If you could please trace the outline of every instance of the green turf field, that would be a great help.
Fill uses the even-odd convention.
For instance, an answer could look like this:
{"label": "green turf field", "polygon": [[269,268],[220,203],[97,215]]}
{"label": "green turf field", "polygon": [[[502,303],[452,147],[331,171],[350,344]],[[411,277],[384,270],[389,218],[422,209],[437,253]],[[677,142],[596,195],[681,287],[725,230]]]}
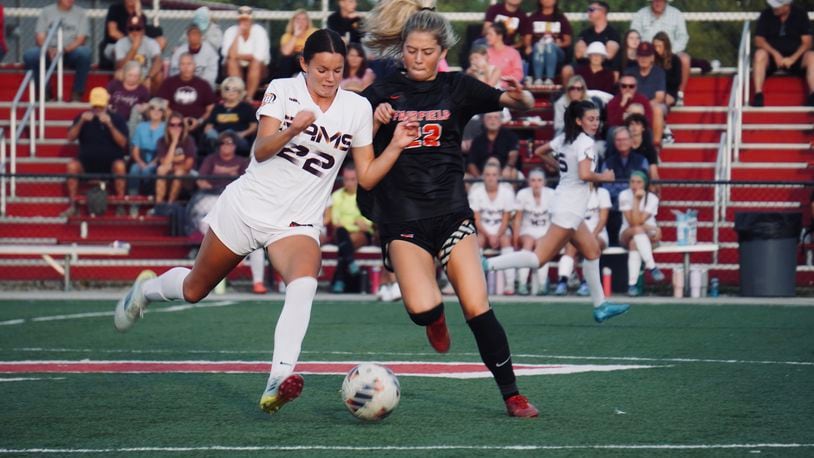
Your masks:
{"label": "green turf field", "polygon": [[[402,402],[394,414],[379,424],[362,423],[351,416],[339,400],[340,375],[306,375],[303,396],[270,417],[256,407],[266,380],[266,373],[0,373],[0,453],[39,452],[166,455],[184,452],[198,456],[266,455],[276,451],[299,456],[389,455],[476,456],[542,455],[561,456],[699,456],[814,455],[814,307],[748,306],[637,305],[626,315],[599,326],[592,322],[589,305],[515,303],[494,305],[511,341],[515,365],[591,365],[590,371],[572,374],[520,376],[521,389],[541,411],[540,419],[507,418],[492,378],[460,379],[401,376]],[[0,363],[27,361],[270,361],[279,302],[209,302],[200,307],[155,308],[127,334],[117,334],[112,327],[112,301],[0,301]],[[319,302],[314,305],[310,329],[303,346],[302,361],[479,362],[475,344],[458,307],[447,306],[453,345],[449,355],[434,355],[421,330],[411,323],[400,305],[369,302]],[[653,366],[626,370],[597,371],[607,365]]]}

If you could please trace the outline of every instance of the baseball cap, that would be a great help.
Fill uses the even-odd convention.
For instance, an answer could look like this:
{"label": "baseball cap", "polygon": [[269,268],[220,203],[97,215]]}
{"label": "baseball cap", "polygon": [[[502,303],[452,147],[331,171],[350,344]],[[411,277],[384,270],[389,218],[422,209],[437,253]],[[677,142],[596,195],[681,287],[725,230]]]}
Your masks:
{"label": "baseball cap", "polygon": [[597,54],[601,55],[607,58],[608,56],[607,51],[605,46],[602,42],[596,41],[589,44],[586,51],[586,55]]}
{"label": "baseball cap", "polygon": [[644,57],[653,56],[655,53],[653,45],[650,42],[642,41],[639,45],[636,52],[637,57]]}
{"label": "baseball cap", "polygon": [[90,91],[89,98],[90,105],[94,107],[107,107],[110,97],[109,93],[105,88],[100,86],[94,88]]}
{"label": "baseball cap", "polygon": [[249,17],[249,19],[252,15],[253,9],[249,6],[242,6],[238,8],[238,18]]}
{"label": "baseball cap", "polygon": [[772,8],[779,8],[783,6],[788,5],[792,3],[792,0],[767,0],[767,4]]}

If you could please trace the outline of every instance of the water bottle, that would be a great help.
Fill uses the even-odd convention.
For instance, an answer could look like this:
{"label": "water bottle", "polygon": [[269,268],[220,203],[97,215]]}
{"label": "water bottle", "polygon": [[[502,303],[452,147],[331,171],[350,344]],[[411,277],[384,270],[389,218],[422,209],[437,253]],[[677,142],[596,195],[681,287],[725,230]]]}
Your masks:
{"label": "water bottle", "polygon": [[380,285],[380,280],[381,268],[378,266],[372,266],[370,270],[370,290],[371,294],[375,294],[378,292]]}
{"label": "water bottle", "polygon": [[606,297],[611,296],[612,292],[612,270],[608,267],[604,267],[602,270],[602,282],[604,294]]}
{"label": "water bottle", "polygon": [[700,294],[701,288],[701,270],[693,267],[690,271],[690,289],[692,298],[698,298],[702,295]]}
{"label": "water bottle", "polygon": [[710,281],[709,292],[709,296],[712,297],[718,297],[719,295],[719,279],[715,277],[713,277]]}
{"label": "water bottle", "polygon": [[708,273],[708,269],[704,268],[701,268],[701,287],[700,296],[703,297],[707,297],[708,293],[708,286],[709,282]]}
{"label": "water bottle", "polygon": [[644,290],[645,279],[643,278],[645,277],[644,270],[640,270],[636,285],[637,289],[639,295],[643,294]]}
{"label": "water bottle", "polygon": [[677,298],[682,298],[684,295],[684,275],[683,268],[678,267],[673,270],[672,278],[673,288],[673,296]]}
{"label": "water bottle", "polygon": [[492,270],[491,270],[487,272],[487,291],[489,295],[494,295],[495,293],[497,272]]}
{"label": "water bottle", "polygon": [[367,268],[362,268],[359,273],[360,275],[360,290],[361,294],[367,294],[369,286],[369,276]]}

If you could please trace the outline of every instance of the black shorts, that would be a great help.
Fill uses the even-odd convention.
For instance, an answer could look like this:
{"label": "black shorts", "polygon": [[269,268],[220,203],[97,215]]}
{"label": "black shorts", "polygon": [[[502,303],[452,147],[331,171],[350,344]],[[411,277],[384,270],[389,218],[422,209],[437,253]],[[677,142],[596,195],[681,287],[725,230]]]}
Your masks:
{"label": "black shorts", "polygon": [[388,270],[393,271],[389,258],[389,243],[398,239],[418,246],[426,251],[433,257],[438,257],[450,236],[460,228],[463,222],[471,220],[474,227],[474,213],[470,210],[429,218],[418,220],[380,224],[379,231],[382,250],[383,263]]}
{"label": "black shorts", "polygon": [[[804,74],[805,71],[802,67],[802,62],[804,55],[797,59],[790,68],[784,69],[784,71],[790,74],[799,76]],[[766,72],[767,77],[775,73],[779,69],[771,55],[767,58],[769,63]]]}

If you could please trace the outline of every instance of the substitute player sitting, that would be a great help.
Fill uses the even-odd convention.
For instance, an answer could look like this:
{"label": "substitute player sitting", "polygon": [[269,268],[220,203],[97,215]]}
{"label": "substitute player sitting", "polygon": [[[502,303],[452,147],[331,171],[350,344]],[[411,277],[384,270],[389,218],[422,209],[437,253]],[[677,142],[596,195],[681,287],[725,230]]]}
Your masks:
{"label": "substitute player sitting", "polygon": [[[545,186],[545,175],[542,169],[536,168],[529,173],[528,186],[517,193],[515,201],[515,213],[512,232],[514,246],[526,251],[533,252],[538,240],[542,238],[549,229],[551,218],[550,210],[554,199],[554,190]],[[542,295],[547,289],[549,262],[536,270],[538,290],[533,293]],[[528,287],[530,268],[520,268],[518,272],[518,295],[527,295],[531,292]]]}

